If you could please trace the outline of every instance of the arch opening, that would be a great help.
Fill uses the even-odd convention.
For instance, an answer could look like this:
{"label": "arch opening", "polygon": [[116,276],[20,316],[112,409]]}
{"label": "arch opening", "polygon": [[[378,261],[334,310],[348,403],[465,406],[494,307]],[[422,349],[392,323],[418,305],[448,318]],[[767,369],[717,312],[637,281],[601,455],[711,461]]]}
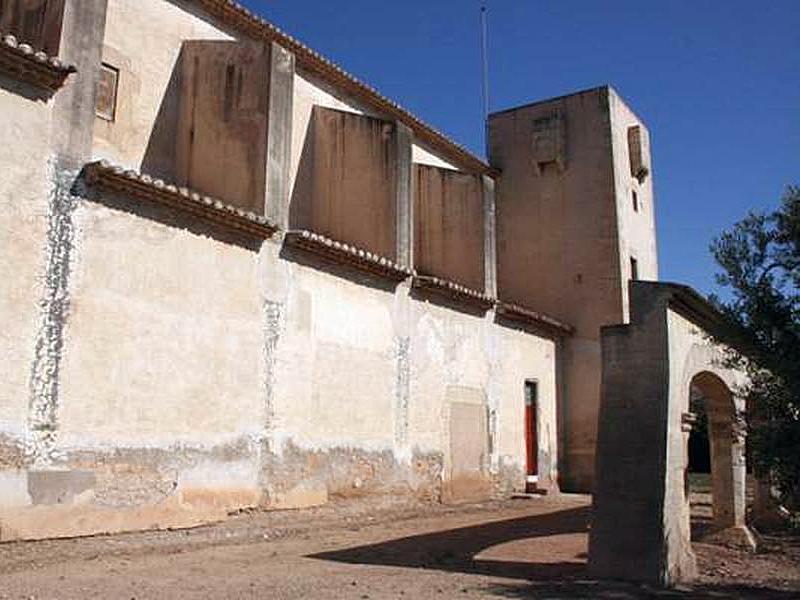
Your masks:
{"label": "arch opening", "polygon": [[[700,520],[699,527],[693,529],[693,536],[745,526],[745,505],[746,470],[744,429],[740,423],[740,417],[737,413],[733,393],[723,380],[709,371],[702,371],[691,379],[689,393],[690,410],[697,416],[692,432],[687,438],[686,470],[687,478],[687,492],[694,492],[694,509]],[[707,474],[702,472],[706,458],[708,467]],[[708,455],[704,456],[706,443]]]}

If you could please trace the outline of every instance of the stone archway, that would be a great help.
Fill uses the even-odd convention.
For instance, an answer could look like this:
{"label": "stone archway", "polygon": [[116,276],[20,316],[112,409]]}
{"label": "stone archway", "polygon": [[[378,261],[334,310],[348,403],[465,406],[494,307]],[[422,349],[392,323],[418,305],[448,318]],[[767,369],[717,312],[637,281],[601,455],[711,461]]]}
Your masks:
{"label": "stone archway", "polygon": [[671,585],[694,578],[697,567],[691,545],[690,509],[687,481],[689,434],[696,419],[689,406],[690,391],[693,385],[705,395],[712,426],[712,475],[714,498],[714,534],[728,541],[750,545],[753,541],[745,525],[745,495],[744,429],[739,423],[745,407],[733,392],[744,379],[744,374],[725,368],[723,340],[731,348],[739,338],[719,312],[692,289],[674,284],[636,281],[629,284],[631,323],[602,328],[602,385],[596,456],[596,480],[593,499],[593,520],[590,532],[589,567],[596,576]]}
{"label": "stone archway", "polygon": [[711,458],[711,490],[713,522],[711,532],[711,537],[718,538],[723,535],[731,541],[751,545],[752,540],[747,531],[745,523],[746,492],[745,431],[742,422],[742,411],[733,392],[729,386],[719,375],[707,370],[703,370],[694,375],[688,384],[702,400],[708,420],[708,434]]}

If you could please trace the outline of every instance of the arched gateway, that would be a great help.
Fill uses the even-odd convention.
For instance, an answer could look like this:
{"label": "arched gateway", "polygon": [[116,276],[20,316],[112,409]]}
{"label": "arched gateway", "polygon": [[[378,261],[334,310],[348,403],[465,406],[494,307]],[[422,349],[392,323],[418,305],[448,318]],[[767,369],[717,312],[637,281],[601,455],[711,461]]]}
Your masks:
{"label": "arched gateway", "polygon": [[752,545],[752,538],[745,525],[744,403],[733,391],[745,380],[743,374],[725,367],[722,347],[711,342],[709,335],[738,347],[736,333],[716,310],[688,286],[648,282],[630,282],[631,318],[628,325],[605,327],[602,332],[602,396],[599,420],[593,523],[590,534],[590,567],[597,576],[654,582],[669,585],[695,576],[695,558],[691,548],[688,478],[688,437],[697,416],[689,410],[691,392],[702,398],[709,418],[713,503],[713,535]]}

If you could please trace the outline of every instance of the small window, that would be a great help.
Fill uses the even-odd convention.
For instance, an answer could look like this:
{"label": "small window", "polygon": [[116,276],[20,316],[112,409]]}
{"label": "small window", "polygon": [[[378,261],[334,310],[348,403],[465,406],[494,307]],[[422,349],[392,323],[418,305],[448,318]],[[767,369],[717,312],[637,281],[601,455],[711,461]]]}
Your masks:
{"label": "small window", "polygon": [[632,257],[630,258],[631,278],[633,280],[638,280],[639,278],[638,266],[638,262],[636,258]]}
{"label": "small window", "polygon": [[98,84],[96,104],[96,115],[101,118],[108,121],[114,121],[116,114],[117,93],[119,76],[119,70],[109,64],[103,63],[101,66]]}
{"label": "small window", "polygon": [[637,192],[634,190],[632,190],[632,203],[633,209],[636,213],[637,212],[639,211],[639,201]]}
{"label": "small window", "polygon": [[641,128],[637,126],[628,127],[627,133],[630,168],[630,174],[641,183],[647,176],[649,172],[648,168],[644,163]]}

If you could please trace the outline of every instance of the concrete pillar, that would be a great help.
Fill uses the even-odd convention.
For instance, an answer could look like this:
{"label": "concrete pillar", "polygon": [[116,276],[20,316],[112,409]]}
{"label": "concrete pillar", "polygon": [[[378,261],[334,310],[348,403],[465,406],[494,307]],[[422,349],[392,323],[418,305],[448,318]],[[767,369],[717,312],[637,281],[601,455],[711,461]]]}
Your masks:
{"label": "concrete pillar", "polygon": [[413,178],[412,157],[413,133],[409,127],[397,121],[395,127],[396,155],[397,164],[396,189],[396,254],[395,261],[401,266],[413,269],[414,263],[413,251],[414,243],[413,236],[414,226],[413,203]]}
{"label": "concrete pillar", "polygon": [[271,46],[267,143],[267,148],[265,217],[284,230],[288,229],[288,223],[290,192],[289,188],[291,156],[295,63],[295,55],[274,42]]}
{"label": "concrete pillar", "polygon": [[639,581],[669,586],[692,579],[696,573],[695,558],[691,548],[688,503],[685,491],[686,442],[688,434],[684,427],[685,391],[671,386],[670,330],[668,326],[667,304],[669,296],[661,293],[656,285],[638,284],[630,287],[634,317],[629,325],[603,327],[601,331],[602,349],[602,392],[598,423],[595,487],[593,497],[593,518],[589,542],[589,570],[595,577]]}
{"label": "concrete pillar", "polygon": [[96,92],[102,55],[108,0],[66,0],[64,11],[59,59],[77,67],[77,72],[71,76],[66,85],[55,94],[53,119],[54,127],[54,149],[60,165],[70,169],[79,169],[91,158]]}
{"label": "concrete pillar", "polygon": [[734,495],[733,476],[733,449],[730,437],[729,423],[724,419],[716,419],[712,418],[709,422],[709,428],[711,463],[711,471],[714,525],[715,529],[722,529],[735,525],[736,516],[736,503]]}
{"label": "concrete pillar", "polygon": [[733,545],[752,550],[756,549],[756,542],[746,523],[746,469],[744,437],[735,424],[735,415],[713,415],[709,422],[709,430],[711,452],[713,523],[713,533],[704,539],[707,541]]}
{"label": "concrete pillar", "polygon": [[482,177],[483,187],[484,227],[484,275],[485,279],[484,290],[485,294],[493,298],[497,298],[497,250],[495,186],[495,182],[493,178],[485,175]]}

